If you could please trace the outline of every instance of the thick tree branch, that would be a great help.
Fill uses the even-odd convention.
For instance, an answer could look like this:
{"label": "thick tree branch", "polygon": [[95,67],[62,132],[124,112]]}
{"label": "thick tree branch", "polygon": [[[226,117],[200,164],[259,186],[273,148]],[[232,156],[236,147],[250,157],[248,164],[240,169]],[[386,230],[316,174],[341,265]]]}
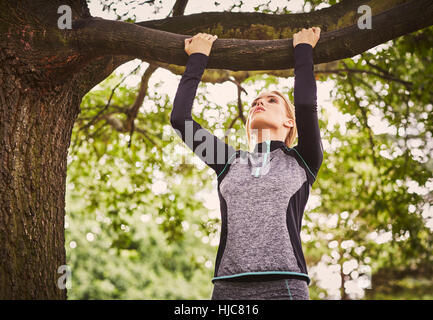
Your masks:
{"label": "thick tree branch", "polygon": [[[281,39],[287,34],[291,34],[289,28],[295,30],[305,26],[304,20],[287,19],[285,15],[277,15],[261,13],[214,12],[206,20],[201,19],[198,25],[194,17],[200,18],[201,14],[195,14],[185,17],[183,16],[188,0],[177,0],[170,14],[176,18],[145,21],[136,24],[141,26],[171,32],[187,32],[191,34],[202,31],[207,28],[212,32],[218,32],[221,38],[228,38],[233,37],[251,39],[273,39],[277,33]],[[350,21],[351,15],[356,11],[356,7],[367,1],[346,1],[340,2],[332,7],[332,11],[328,8],[310,13],[310,15],[315,15],[314,20],[318,24],[330,29],[338,27],[332,24],[340,20]],[[280,70],[240,71],[219,70],[210,72],[206,70],[202,78],[203,82],[220,83],[225,82],[232,76],[241,82],[255,73],[266,73],[281,77],[293,76],[293,69]],[[104,79],[111,73],[110,68],[105,68],[105,63],[94,62],[88,71],[82,72],[83,76],[78,81],[83,96],[95,85]],[[185,68],[177,65],[153,61],[148,61],[179,75],[183,74]],[[127,56],[111,56],[109,62],[112,70],[129,60]],[[329,69],[331,64],[337,64],[334,62],[315,65],[316,73]],[[371,5],[373,13],[384,9],[377,2]],[[90,81],[85,78],[86,74],[99,77]],[[275,33],[269,32],[269,28],[275,28]],[[402,1],[393,0],[393,3],[397,4]],[[222,30],[212,31],[220,26]],[[267,33],[260,32],[261,29],[266,29]],[[243,30],[240,36],[238,31]]]}
{"label": "thick tree branch", "polygon": [[[153,60],[181,65],[185,65],[188,57],[184,50],[184,39],[189,36],[175,34],[164,31],[147,28],[128,23],[93,18],[77,21],[73,30],[67,35],[69,44],[78,51],[75,62],[82,60],[86,61],[90,59],[109,52],[113,54],[129,55],[146,60]],[[433,2],[425,0],[407,2],[373,16],[372,20],[374,24],[372,29],[359,29],[356,24],[341,29],[323,33],[314,51],[314,63],[321,63],[350,57],[363,52],[377,45],[405,34],[433,24]],[[261,40],[231,39],[218,39],[214,42],[212,52],[208,64],[208,68],[221,68],[233,70],[259,70],[263,69],[272,70],[284,69],[293,67],[293,44],[291,39]]]}
{"label": "thick tree branch", "polygon": [[200,14],[194,14],[170,18],[139,22],[136,24],[141,26],[164,31],[192,35],[198,32],[205,32],[218,34],[220,39],[227,38],[271,40],[277,38],[281,39],[290,37],[299,30],[311,26],[311,22],[322,27],[322,32],[326,32],[338,29],[355,24],[360,16],[357,12],[359,6],[367,4],[371,9],[374,16],[383,11],[408,1],[409,0],[388,0],[384,1],[370,0],[344,0],[330,7],[308,13],[286,14],[272,14],[257,12],[208,12]]}
{"label": "thick tree branch", "polygon": [[[27,34],[28,53],[35,52],[37,60],[32,68],[48,70],[51,79],[64,80],[65,77],[77,72],[94,59],[108,54],[132,56],[148,61],[158,61],[185,66],[188,57],[184,50],[184,39],[190,36],[190,32],[185,28],[173,27],[173,31],[187,33],[182,35],[119,21],[111,21],[98,18],[82,18],[74,21],[72,30],[31,30],[31,34]],[[349,24],[345,21],[339,21],[340,25],[347,26],[333,31],[328,25],[322,25],[312,18],[317,17],[317,12],[285,15],[285,20],[298,20],[300,26],[307,27],[318,24],[324,31],[314,51],[314,63],[322,63],[354,56],[387,41],[433,24],[433,2],[428,0],[396,1],[343,1],[347,7],[367,3],[379,13],[372,15],[373,28],[360,30],[354,21],[359,15],[356,11],[347,13]],[[293,68],[293,49],[291,35],[298,30],[288,29],[280,35],[287,38],[270,40],[225,39],[220,37],[214,42],[212,51],[207,68],[237,70],[273,70]],[[199,18],[204,19],[211,17],[213,13],[202,13],[189,18],[199,25]],[[327,14],[335,18],[335,6],[326,9]],[[225,31],[219,27],[208,31],[219,35]],[[248,16],[250,13],[239,13],[239,17]],[[262,31],[267,29],[263,25],[259,27]],[[185,18],[187,17],[172,17],[168,19]],[[277,19],[277,15],[272,15],[272,19]],[[7,36],[8,32],[1,37]],[[261,39],[268,37],[264,35]]]}
{"label": "thick tree branch", "polygon": [[116,68],[125,63],[129,61],[134,59],[134,57],[126,56],[104,56],[94,60],[83,68],[79,73],[75,74],[73,80],[75,83],[74,87],[78,88],[78,93],[81,98],[94,87],[108,77]]}

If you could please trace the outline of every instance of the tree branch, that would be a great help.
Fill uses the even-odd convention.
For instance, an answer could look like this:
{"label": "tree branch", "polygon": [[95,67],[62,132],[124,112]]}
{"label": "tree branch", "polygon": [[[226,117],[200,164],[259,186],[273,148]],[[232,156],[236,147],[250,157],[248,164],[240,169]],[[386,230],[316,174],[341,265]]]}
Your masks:
{"label": "tree branch", "polygon": [[[184,39],[190,35],[181,35],[153,29],[119,21],[112,21],[96,18],[79,20],[68,36],[69,42],[73,48],[79,49],[79,55],[87,60],[109,52],[114,54],[129,55],[142,59],[173,63],[179,65],[186,65],[188,56],[184,51]],[[354,56],[363,52],[377,45],[405,34],[433,24],[433,2],[425,0],[407,2],[373,16],[374,25],[372,29],[360,29],[354,24],[341,29],[323,33],[314,51],[314,63],[322,63]],[[223,39],[219,38],[213,44],[212,53],[208,62],[208,68],[223,68],[233,70],[259,70],[264,69],[273,70],[293,68],[293,39],[257,40],[235,39]],[[208,14],[202,14],[204,18]]]}
{"label": "tree branch", "polygon": [[[287,28],[288,20],[298,21],[298,26],[312,26],[310,21],[315,21],[314,25],[319,25],[324,31],[314,51],[314,63],[323,63],[354,56],[387,41],[433,24],[433,4],[430,0],[394,1],[386,1],[373,0],[368,3],[379,12],[379,6],[383,11],[372,16],[372,20],[374,24],[372,29],[359,29],[355,22],[357,15],[351,12],[352,18],[348,20],[353,23],[342,28],[335,26],[335,19],[333,24],[322,25],[312,18],[319,16],[317,12],[297,14],[282,15],[286,22],[286,32],[280,33],[286,39],[260,40],[253,40],[232,38],[228,39],[221,38],[221,23],[208,30],[200,31],[218,34],[220,38],[213,43],[212,53],[208,62],[208,68],[236,70],[275,70],[293,68],[293,42],[291,37],[296,30]],[[45,50],[48,42],[52,51],[48,59],[40,59],[35,67],[47,68],[51,70],[51,76],[60,80],[78,71],[92,60],[108,54],[132,56],[147,61],[156,61],[185,66],[188,56],[184,51],[184,39],[191,35],[185,26],[180,29],[178,23],[171,31],[188,33],[188,35],[177,34],[120,21],[111,21],[93,17],[75,20],[72,30],[59,31],[64,40],[59,42],[59,32],[43,37]],[[199,26],[199,21],[212,17],[215,13],[203,13],[184,17],[171,17],[172,22],[178,19],[189,19]],[[338,13],[336,5],[319,11],[334,18]],[[266,25],[261,25],[260,33],[253,36],[263,38]],[[238,13],[239,18],[254,16],[249,13]],[[34,31],[33,38],[41,38],[41,32]],[[352,10],[354,3],[358,5],[365,1],[352,1]],[[268,15],[277,20],[279,15]],[[222,13],[228,17],[233,14]],[[341,29],[330,30],[334,27]]]}
{"label": "tree branch", "polygon": [[345,67],[347,68],[337,69],[331,69],[319,71],[322,73],[339,73],[343,72],[360,73],[370,74],[379,77],[383,79],[394,81],[403,84],[409,91],[414,83],[408,81],[402,80],[388,73],[386,74],[380,74],[372,71],[361,69],[357,69],[351,68]]}
{"label": "tree branch", "polygon": [[[356,94],[355,86],[352,79],[352,76],[349,72],[347,75],[352,94],[354,98],[356,105],[359,109],[361,113],[362,117],[362,121],[364,125],[367,130],[369,138],[369,142],[371,147],[372,154],[372,158],[374,166],[377,167],[377,157],[375,151],[376,151],[373,136],[373,132],[371,128],[368,124],[368,117],[367,113],[366,108],[361,106],[360,101]],[[343,61],[342,61],[342,62],[347,69],[347,64]]]}
{"label": "tree branch", "polygon": [[136,118],[139,109],[142,105],[145,97],[147,93],[148,86],[148,82],[151,76],[157,68],[157,66],[150,64],[144,73],[141,80],[140,87],[137,97],[135,101],[132,106],[128,108],[127,113],[127,118],[124,123],[125,129],[130,131],[130,139],[128,145],[130,147],[134,130],[134,122]]}

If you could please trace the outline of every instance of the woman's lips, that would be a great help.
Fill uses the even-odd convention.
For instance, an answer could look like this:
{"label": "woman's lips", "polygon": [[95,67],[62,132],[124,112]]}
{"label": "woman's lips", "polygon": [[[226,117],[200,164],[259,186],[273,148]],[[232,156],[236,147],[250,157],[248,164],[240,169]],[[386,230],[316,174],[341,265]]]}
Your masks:
{"label": "woman's lips", "polygon": [[265,109],[261,107],[257,107],[259,108],[255,109],[253,113],[260,112],[266,111],[265,110]]}

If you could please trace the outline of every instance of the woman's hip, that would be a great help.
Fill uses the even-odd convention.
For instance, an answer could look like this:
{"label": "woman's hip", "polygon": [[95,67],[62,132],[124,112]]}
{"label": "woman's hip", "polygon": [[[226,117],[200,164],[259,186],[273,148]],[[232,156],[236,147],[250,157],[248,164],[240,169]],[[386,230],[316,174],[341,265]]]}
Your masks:
{"label": "woman's hip", "polygon": [[288,278],[287,279],[283,279],[264,281],[235,281],[219,280],[215,281],[211,299],[214,300],[309,300],[309,292],[307,283],[305,280]]}

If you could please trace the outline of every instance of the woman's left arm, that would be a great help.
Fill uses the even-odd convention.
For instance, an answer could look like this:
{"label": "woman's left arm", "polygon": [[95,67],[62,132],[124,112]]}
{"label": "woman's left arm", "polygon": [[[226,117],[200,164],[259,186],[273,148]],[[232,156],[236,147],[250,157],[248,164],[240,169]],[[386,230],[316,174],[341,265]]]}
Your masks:
{"label": "woman's left arm", "polygon": [[312,172],[316,177],[323,160],[323,147],[320,134],[317,109],[317,89],[314,74],[313,49],[319,38],[320,32],[319,28],[303,29],[294,39],[295,80],[294,91],[294,99],[296,123],[298,134],[298,144],[294,147],[300,154]]}

